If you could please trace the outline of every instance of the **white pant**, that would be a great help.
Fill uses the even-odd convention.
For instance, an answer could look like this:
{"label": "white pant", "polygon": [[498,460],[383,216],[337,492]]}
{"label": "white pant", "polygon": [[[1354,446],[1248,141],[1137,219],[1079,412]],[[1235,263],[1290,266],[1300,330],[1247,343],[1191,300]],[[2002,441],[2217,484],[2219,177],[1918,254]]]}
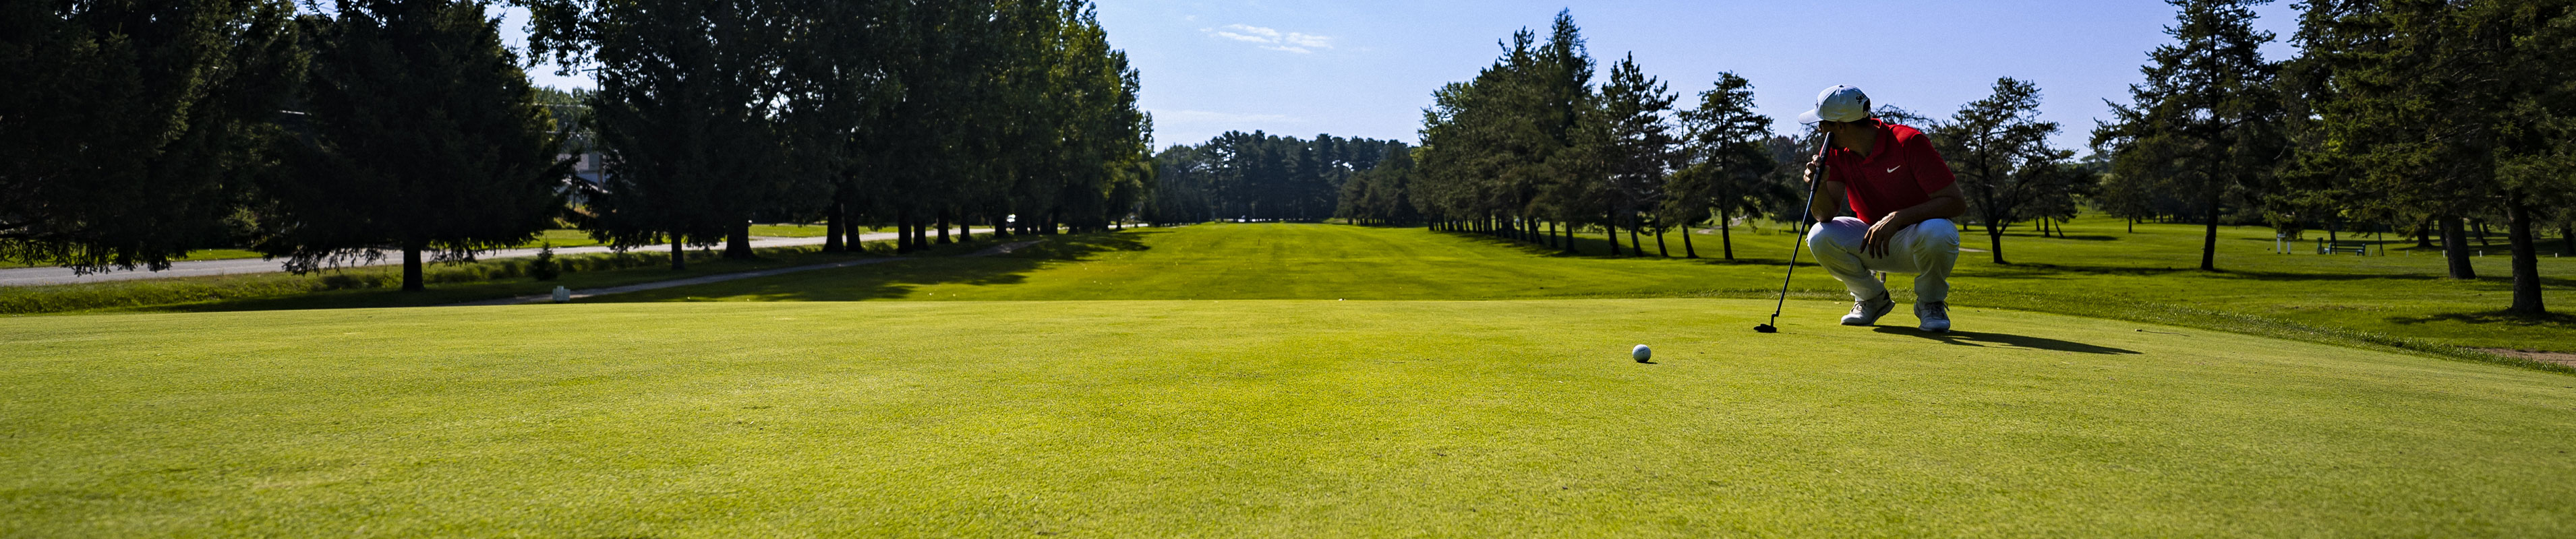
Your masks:
{"label": "white pant", "polygon": [[1949,289],[1946,280],[1958,258],[1960,239],[1955,223],[1945,219],[1930,219],[1898,231],[1889,242],[1887,257],[1871,257],[1864,252],[1864,240],[1870,224],[1853,217],[1840,217],[1814,225],[1806,239],[1820,266],[1844,284],[1857,301],[1875,298],[1887,292],[1885,285],[1872,275],[1871,271],[1916,275],[1914,286],[1918,303],[1945,302]]}

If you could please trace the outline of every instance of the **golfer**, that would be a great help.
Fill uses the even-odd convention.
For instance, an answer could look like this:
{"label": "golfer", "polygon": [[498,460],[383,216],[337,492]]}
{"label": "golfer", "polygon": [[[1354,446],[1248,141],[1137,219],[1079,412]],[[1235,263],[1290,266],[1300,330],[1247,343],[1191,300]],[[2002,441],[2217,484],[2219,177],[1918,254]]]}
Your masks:
{"label": "golfer", "polygon": [[[1872,272],[1914,275],[1915,311],[1921,331],[1946,332],[1951,326],[1947,311],[1948,277],[1958,256],[1960,239],[1953,219],[1967,209],[1951,169],[1933,147],[1932,141],[1917,129],[1872,119],[1870,99],[1857,87],[1838,85],[1819,94],[1815,109],[1803,114],[1800,121],[1832,135],[1833,145],[1806,167],[1806,181],[1814,183],[1817,166],[1828,166],[1829,175],[1808,208],[1819,220],[1805,238],[1822,268],[1845,285],[1856,303],[1840,323],[1847,325],[1872,325],[1895,307],[1885,286]],[[1824,218],[1840,214],[1845,200],[1855,216]]]}

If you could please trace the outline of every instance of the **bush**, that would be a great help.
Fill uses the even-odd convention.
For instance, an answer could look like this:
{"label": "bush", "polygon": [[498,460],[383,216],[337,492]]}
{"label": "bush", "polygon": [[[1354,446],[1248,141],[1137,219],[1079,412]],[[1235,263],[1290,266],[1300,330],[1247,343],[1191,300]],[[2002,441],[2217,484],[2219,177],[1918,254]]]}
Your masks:
{"label": "bush", "polygon": [[554,281],[561,275],[561,269],[556,262],[550,243],[544,245],[528,264],[527,273],[538,281]]}

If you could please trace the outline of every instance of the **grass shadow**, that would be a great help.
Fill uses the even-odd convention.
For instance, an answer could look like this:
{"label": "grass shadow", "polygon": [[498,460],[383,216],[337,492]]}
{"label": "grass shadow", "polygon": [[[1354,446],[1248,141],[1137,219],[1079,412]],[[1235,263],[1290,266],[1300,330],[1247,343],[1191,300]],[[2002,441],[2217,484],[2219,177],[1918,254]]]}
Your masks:
{"label": "grass shadow", "polygon": [[2094,354],[2141,354],[2137,351],[2048,338],[1996,333],[1961,331],[1934,333],[1905,328],[1881,326],[1873,328],[1876,333],[1919,337],[1953,345],[1984,347],[2013,347],[2031,349]]}

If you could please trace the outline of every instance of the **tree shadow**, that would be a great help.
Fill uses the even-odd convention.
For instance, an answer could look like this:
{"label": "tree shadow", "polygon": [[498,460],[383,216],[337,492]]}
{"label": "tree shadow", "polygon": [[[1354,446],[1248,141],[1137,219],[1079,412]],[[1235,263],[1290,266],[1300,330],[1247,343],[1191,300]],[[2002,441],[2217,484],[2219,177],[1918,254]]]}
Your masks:
{"label": "tree shadow", "polygon": [[979,257],[947,256],[917,257],[890,262],[583,298],[582,303],[611,303],[677,301],[700,297],[776,301],[862,301],[907,298],[920,286],[955,284],[982,286],[1025,284],[1028,274],[1056,263],[1086,259],[1103,252],[1151,250],[1144,239],[1169,230],[1132,229],[1113,233],[1008,237],[1004,241],[1025,241],[1042,237],[1046,241],[1005,254]]}
{"label": "tree shadow", "polygon": [[[1747,255],[1748,247],[1742,237],[1735,240],[1737,255],[1732,259],[1723,258],[1724,248],[1718,239],[1701,237],[1697,245],[1686,248],[1678,239],[1668,238],[1665,249],[1658,252],[1650,235],[1639,235],[1647,254],[1637,254],[1624,239],[1617,246],[1619,254],[1612,256],[1610,242],[1597,236],[1576,236],[1571,243],[1574,247],[1573,251],[1532,242],[1472,232],[1445,231],[1436,233],[1482,245],[1515,250],[1529,255],[1554,258],[1627,259],[1662,259],[1684,262],[1718,265],[1784,265],[1782,258]],[[1687,258],[1686,253],[1696,250],[1699,258]],[[1753,232],[1739,232],[1738,236],[1750,236]],[[1666,257],[1662,252],[1672,253]]]}
{"label": "tree shadow", "polygon": [[1876,333],[1912,336],[1941,342],[1945,344],[1980,347],[2018,348],[2096,354],[2141,354],[2136,351],[2047,338],[1995,333],[1956,331],[1940,333],[1927,332],[1906,328],[1882,326],[1873,328]]}
{"label": "tree shadow", "polygon": [[2471,324],[2497,324],[2524,327],[2546,327],[2562,329],[2576,329],[2576,315],[2552,312],[2535,315],[2529,315],[2499,311],[2463,313],[2446,313],[2421,316],[2394,316],[2385,318],[2389,322],[2407,325],[2412,325],[2436,322],[2455,322]]}

